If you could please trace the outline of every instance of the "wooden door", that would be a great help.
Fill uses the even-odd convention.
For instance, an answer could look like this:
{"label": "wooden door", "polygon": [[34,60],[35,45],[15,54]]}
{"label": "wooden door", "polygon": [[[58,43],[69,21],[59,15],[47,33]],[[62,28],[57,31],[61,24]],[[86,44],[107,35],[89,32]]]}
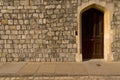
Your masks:
{"label": "wooden door", "polygon": [[104,20],[103,19],[104,14],[100,11],[93,8],[88,10],[84,12],[83,11],[82,18],[82,49],[83,59],[99,59],[103,58],[103,48],[104,50],[103,46],[104,48],[103,43],[103,37],[104,33],[103,26],[104,22],[103,24]]}

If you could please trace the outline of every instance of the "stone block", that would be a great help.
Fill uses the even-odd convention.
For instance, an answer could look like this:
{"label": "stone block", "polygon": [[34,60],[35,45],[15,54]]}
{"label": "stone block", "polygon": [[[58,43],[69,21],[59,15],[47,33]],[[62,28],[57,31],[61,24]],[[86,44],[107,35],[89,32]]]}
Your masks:
{"label": "stone block", "polygon": [[16,35],[9,35],[9,39],[16,39]]}
{"label": "stone block", "polygon": [[20,40],[20,43],[25,43],[25,40]]}
{"label": "stone block", "polygon": [[43,19],[43,24],[46,24],[46,19]]}
{"label": "stone block", "polygon": [[44,56],[41,54],[39,54],[38,57],[41,58]]}
{"label": "stone block", "polygon": [[36,58],[35,61],[39,62],[40,60],[40,58]]}
{"label": "stone block", "polygon": [[43,23],[43,19],[39,19],[39,24],[42,24]]}
{"label": "stone block", "polygon": [[25,43],[29,43],[28,44],[32,41],[29,39],[25,41],[27,42]]}
{"label": "stone block", "polygon": [[16,44],[19,44],[19,40],[14,40],[12,41]]}
{"label": "stone block", "polygon": [[56,34],[53,32],[48,32],[47,34],[48,36],[52,36]]}
{"label": "stone block", "polygon": [[66,18],[62,18],[58,20],[61,22],[61,23],[66,21]]}
{"label": "stone block", "polygon": [[36,6],[32,6],[31,9],[34,9],[32,10],[39,8]]}
{"label": "stone block", "polygon": [[18,24],[18,20],[14,20],[14,23],[15,25]]}
{"label": "stone block", "polygon": [[18,25],[16,26],[17,30],[20,30],[20,25]]}
{"label": "stone block", "polygon": [[46,58],[46,62],[51,62],[51,59],[50,58]]}
{"label": "stone block", "polygon": [[29,30],[31,31],[28,33],[33,34],[36,32],[34,30]]}
{"label": "stone block", "polygon": [[5,44],[5,48],[11,48],[11,44]]}
{"label": "stone block", "polygon": [[53,3],[53,5],[47,5],[46,4],[45,9],[54,9],[56,7]]}
{"label": "stone block", "polygon": [[0,49],[1,47],[0,53],[1,53],[3,48],[4,48],[3,44],[0,44]]}
{"label": "stone block", "polygon": [[3,9],[2,8],[1,13],[13,13],[13,10],[9,10]]}
{"label": "stone block", "polygon": [[23,14],[18,14],[18,19],[22,19],[23,18]]}
{"label": "stone block", "polygon": [[72,44],[68,44],[67,47],[68,48],[73,48]]}
{"label": "stone block", "polygon": [[57,58],[57,60],[55,61],[59,62],[63,62],[63,59],[61,58]]}
{"label": "stone block", "polygon": [[[31,9],[33,10],[29,10],[29,13],[36,13],[35,12],[35,10]],[[28,14],[30,15],[32,14],[30,14]]]}
{"label": "stone block", "polygon": [[69,40],[62,40],[63,45],[64,44],[68,44],[69,42]]}
{"label": "stone block", "polygon": [[11,42],[13,41],[8,39],[7,42],[8,44],[13,43]]}
{"label": "stone block", "polygon": [[25,60],[25,62],[29,62],[30,60],[30,58],[26,57]]}
{"label": "stone block", "polygon": [[4,31],[0,31],[1,36],[2,35],[6,33]]}
{"label": "stone block", "polygon": [[9,62],[13,61],[13,58],[9,58],[11,57],[7,58],[8,63]]}
{"label": "stone block", "polygon": [[45,58],[40,58],[41,63],[42,62],[45,62]]}
{"label": "stone block", "polygon": [[34,39],[38,39],[38,35],[34,35],[33,38]]}
{"label": "stone block", "polygon": [[39,48],[39,45],[37,44],[33,44],[33,48]]}
{"label": "stone block", "polygon": [[56,58],[51,58],[51,62],[56,62]]}
{"label": "stone block", "polygon": [[1,35],[1,39],[8,39],[10,37],[7,35]]}
{"label": "stone block", "polygon": [[14,25],[13,24],[14,21],[13,20],[8,20],[8,24]]}
{"label": "stone block", "polygon": [[31,56],[30,61],[35,62],[36,60],[36,58],[32,57]]}
{"label": "stone block", "polygon": [[61,5],[57,5],[56,8],[61,9],[63,7]]}
{"label": "stone block", "polygon": [[2,9],[5,10],[6,10],[7,7],[6,6],[2,6]]}
{"label": "stone block", "polygon": [[29,5],[29,0],[20,0],[20,5]]}
{"label": "stone block", "polygon": [[25,32],[23,31],[18,31],[18,34],[23,34]]}
{"label": "stone block", "polygon": [[26,39],[26,35],[22,35],[22,39]]}
{"label": "stone block", "polygon": [[21,49],[22,47],[21,43],[20,45],[19,43],[18,48]]}
{"label": "stone block", "polygon": [[8,26],[8,29],[11,30],[15,30],[16,28],[16,26]]}
{"label": "stone block", "polygon": [[68,53],[70,51],[67,49],[63,49],[61,50],[65,53]]}
{"label": "stone block", "polygon": [[52,20],[53,19],[57,18],[57,15],[53,14],[54,15],[51,15]]}
{"label": "stone block", "polygon": [[9,11],[5,10],[3,10],[2,8],[1,13],[7,13]]}
{"label": "stone block", "polygon": [[[16,14],[19,14],[21,11],[17,9],[12,11]],[[18,20],[18,17],[17,18]]]}
{"label": "stone block", "polygon": [[8,50],[8,53],[13,53],[14,52],[13,49],[10,48],[6,50]]}
{"label": "stone block", "polygon": [[50,56],[47,54],[43,54],[43,57],[48,58]]}
{"label": "stone block", "polygon": [[25,33],[23,34],[29,34],[29,31],[27,30],[23,32]]}
{"label": "stone block", "polygon": [[11,55],[15,58],[19,57],[17,56],[19,55],[14,53]]}
{"label": "stone block", "polygon": [[28,47],[30,50],[32,48],[32,44],[28,44],[27,48]]}
{"label": "stone block", "polygon": [[73,48],[77,48],[77,44],[73,44]]}
{"label": "stone block", "polygon": [[24,9],[31,9],[31,6],[24,6]]}
{"label": "stone block", "polygon": [[14,4],[15,6],[19,6],[20,5],[20,1],[18,0],[14,0]]}
{"label": "stone block", "polygon": [[6,20],[2,20],[1,23],[2,24],[8,24],[8,20],[4,19]]}
{"label": "stone block", "polygon": [[48,15],[53,14],[53,10],[47,10],[47,13]]}
{"label": "stone block", "polygon": [[3,1],[1,0],[0,3],[0,5],[3,5]]}
{"label": "stone block", "polygon": [[4,40],[0,40],[0,44],[3,44]]}
{"label": "stone block", "polygon": [[63,23],[58,23],[57,26],[60,27],[64,25]]}
{"label": "stone block", "polygon": [[29,20],[24,20],[24,24],[29,24]]}
{"label": "stone block", "polygon": [[34,12],[33,17],[38,18],[38,14],[36,12],[35,14]]}
{"label": "stone block", "polygon": [[18,6],[18,9],[23,9],[23,6]]}
{"label": "stone block", "polygon": [[31,39],[31,43],[35,43],[35,40],[33,39]]}
{"label": "stone block", "polygon": [[24,21],[23,20],[19,20],[19,24],[23,24]]}
{"label": "stone block", "polygon": [[78,1],[76,0],[72,0],[71,3],[78,3]]}
{"label": "stone block", "polygon": [[16,30],[11,30],[11,34],[18,34],[18,31]]}
{"label": "stone block", "polygon": [[7,9],[17,9],[17,6],[7,6]]}
{"label": "stone block", "polygon": [[69,53],[77,53],[77,49],[76,48],[74,49],[69,49]]}
{"label": "stone block", "polygon": [[23,44],[23,48],[27,48],[27,44]]}
{"label": "stone block", "polygon": [[68,61],[68,58],[63,58],[63,61],[66,62]]}
{"label": "stone block", "polygon": [[14,56],[13,61],[18,62],[19,60],[19,58],[18,57],[15,57]]}
{"label": "stone block", "polygon": [[39,16],[39,18],[44,18],[44,14],[42,13],[40,13]]}
{"label": "stone block", "polygon": [[17,39],[21,39],[22,35],[17,35],[16,37]]}
{"label": "stone block", "polygon": [[35,19],[30,19],[30,24],[33,25],[38,24],[38,21],[40,20],[33,18]]}
{"label": "stone block", "polygon": [[74,40],[69,40],[69,43],[74,44],[76,44],[76,40],[72,39]]}
{"label": "stone block", "polygon": [[21,28],[22,30],[26,30],[26,26],[24,25],[22,25]]}
{"label": "stone block", "polygon": [[6,62],[6,58],[4,57],[2,57],[1,60],[1,62]]}
{"label": "stone block", "polygon": [[11,18],[13,19],[17,19],[17,14],[11,14]]}

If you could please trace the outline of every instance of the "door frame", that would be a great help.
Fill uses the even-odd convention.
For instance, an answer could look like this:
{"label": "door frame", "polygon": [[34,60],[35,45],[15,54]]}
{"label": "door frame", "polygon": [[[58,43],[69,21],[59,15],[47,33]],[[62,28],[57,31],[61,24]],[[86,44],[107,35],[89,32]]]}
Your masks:
{"label": "door frame", "polygon": [[91,8],[94,8],[104,13],[104,26],[103,24],[104,30],[104,36],[103,34],[104,40],[103,39],[104,44],[103,42],[104,49],[103,47],[104,52],[103,50],[104,60],[107,61],[112,61],[113,59],[113,55],[111,51],[111,43],[113,39],[112,40],[113,32],[111,29],[111,24],[113,12],[113,3],[105,4],[104,2],[104,5],[101,1],[100,3],[98,0],[96,2],[92,2],[84,3],[80,6],[78,6],[78,15],[77,19],[78,23],[78,35],[76,37],[77,42],[78,44],[77,43],[78,47],[78,53],[76,55],[76,62],[80,62],[83,61],[82,56],[82,43],[81,45],[82,41],[82,30],[81,32],[82,28],[82,20],[81,22],[82,18],[82,13],[87,10]]}

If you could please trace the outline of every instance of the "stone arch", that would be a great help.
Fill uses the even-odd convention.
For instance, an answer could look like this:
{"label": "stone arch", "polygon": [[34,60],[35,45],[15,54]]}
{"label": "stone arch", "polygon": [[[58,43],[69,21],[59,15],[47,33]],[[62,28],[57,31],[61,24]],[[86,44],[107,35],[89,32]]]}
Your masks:
{"label": "stone arch", "polygon": [[76,55],[76,62],[78,62],[82,61],[82,50],[81,41],[82,43],[81,38],[82,38],[81,35],[82,34],[81,27],[82,27],[81,22],[81,14],[85,11],[89,9],[94,8],[104,13],[104,53],[103,51],[104,56],[104,60],[107,61],[112,61],[113,60],[113,56],[111,50],[111,46],[112,38],[111,34],[112,36],[111,24],[113,12],[113,3],[105,4],[107,3],[99,2],[87,2],[89,3],[84,3],[80,6],[78,6],[78,20],[77,18],[78,24],[78,36],[76,36],[77,41],[78,45],[78,53]]}

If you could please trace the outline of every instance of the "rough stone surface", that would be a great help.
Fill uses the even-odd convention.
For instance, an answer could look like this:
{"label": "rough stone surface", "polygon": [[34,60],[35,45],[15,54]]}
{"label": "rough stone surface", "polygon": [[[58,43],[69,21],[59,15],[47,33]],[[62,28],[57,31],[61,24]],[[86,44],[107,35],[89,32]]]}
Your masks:
{"label": "rough stone surface", "polygon": [[38,76],[31,76],[29,77],[0,77],[0,80],[119,80],[120,78],[120,76],[77,76],[73,77],[69,76],[55,76],[57,77],[53,76],[55,77],[51,76],[46,77],[45,75],[45,77],[43,76],[44,77]]}
{"label": "rough stone surface", "polygon": [[[0,61],[31,61],[52,62],[74,62],[75,60],[75,55],[78,51],[76,39],[76,35],[73,33],[78,30],[77,29],[78,25],[77,18],[77,7],[83,3],[86,3],[94,0],[35,0],[37,1],[31,0],[0,0],[0,54],[3,55],[4,53],[4,56],[0,56]],[[113,39],[112,46],[112,53],[114,53],[114,60],[116,61],[120,60],[120,39],[119,35],[120,31],[119,25],[120,27],[120,10],[119,12],[120,6],[120,1],[118,0],[99,0],[107,3],[111,3],[111,2],[115,3],[115,7],[114,11],[113,20],[111,24],[112,25],[112,29],[115,30],[114,41]],[[17,56],[13,56],[14,53]]]}

